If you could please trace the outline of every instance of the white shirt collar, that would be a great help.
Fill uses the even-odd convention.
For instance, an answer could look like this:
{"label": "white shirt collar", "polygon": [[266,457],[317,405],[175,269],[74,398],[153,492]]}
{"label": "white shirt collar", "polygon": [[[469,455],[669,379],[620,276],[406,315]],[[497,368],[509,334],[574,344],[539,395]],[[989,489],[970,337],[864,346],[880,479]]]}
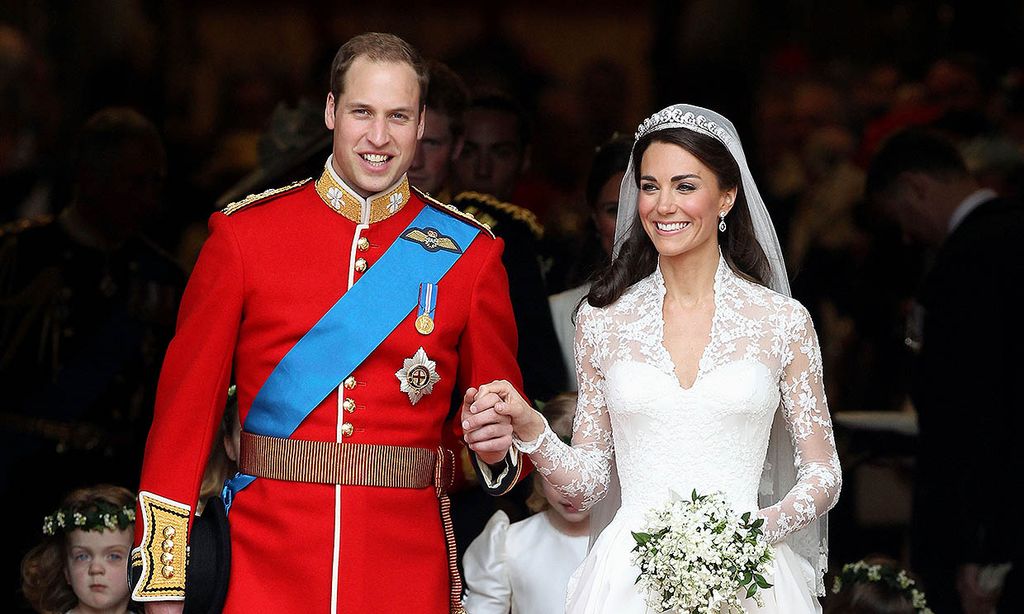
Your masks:
{"label": "white shirt collar", "polygon": [[968,195],[957,207],[953,212],[950,218],[948,228],[948,234],[952,234],[955,230],[971,212],[983,203],[997,197],[997,193],[991,189],[983,188],[975,191]]}

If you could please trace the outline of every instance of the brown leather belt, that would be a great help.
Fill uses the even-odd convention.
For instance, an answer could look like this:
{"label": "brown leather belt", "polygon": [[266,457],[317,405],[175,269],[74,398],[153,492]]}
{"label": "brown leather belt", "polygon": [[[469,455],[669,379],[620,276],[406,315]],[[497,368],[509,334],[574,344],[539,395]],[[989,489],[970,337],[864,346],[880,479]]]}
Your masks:
{"label": "brown leather belt", "polygon": [[450,614],[466,614],[461,602],[462,584],[456,561],[456,546],[447,491],[452,486],[454,461],[453,453],[441,446],[434,450],[422,448],[369,444],[349,444],[270,437],[242,431],[240,441],[239,470],[243,473],[259,477],[281,480],[329,484],[402,488],[425,488],[433,485],[438,499],[445,538],[450,580],[449,610]]}
{"label": "brown leather belt", "polygon": [[241,432],[239,466],[242,473],[269,479],[327,484],[400,488],[425,488],[433,485],[445,492],[450,485],[452,463],[447,450],[371,444],[353,444],[280,438]]}

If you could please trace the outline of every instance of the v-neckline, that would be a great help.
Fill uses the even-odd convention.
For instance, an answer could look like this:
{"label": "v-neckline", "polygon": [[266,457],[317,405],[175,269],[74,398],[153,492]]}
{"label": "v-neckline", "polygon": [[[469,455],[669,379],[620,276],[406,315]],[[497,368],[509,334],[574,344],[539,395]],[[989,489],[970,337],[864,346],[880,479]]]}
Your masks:
{"label": "v-neckline", "polygon": [[717,264],[713,282],[713,311],[707,341],[701,351],[698,359],[694,377],[689,386],[685,386],[679,376],[676,364],[671,353],[665,343],[665,333],[666,325],[664,311],[667,292],[660,266],[660,262],[656,265],[657,287],[659,296],[657,312],[660,326],[658,343],[664,362],[664,366],[668,369],[668,373],[682,392],[690,392],[699,384],[704,371],[704,366],[709,350],[713,344],[718,324],[721,305],[720,298],[721,294],[720,279],[721,270],[724,258],[719,253],[719,259]]}

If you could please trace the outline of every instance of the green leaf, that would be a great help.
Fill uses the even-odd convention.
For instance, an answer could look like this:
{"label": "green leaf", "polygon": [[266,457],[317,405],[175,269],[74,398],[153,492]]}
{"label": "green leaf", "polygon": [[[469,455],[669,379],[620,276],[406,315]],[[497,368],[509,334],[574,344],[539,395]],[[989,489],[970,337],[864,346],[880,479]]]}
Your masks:
{"label": "green leaf", "polygon": [[752,523],[751,527],[754,528],[760,528],[764,523],[764,519],[762,518],[758,518],[757,520]]}
{"label": "green leaf", "polygon": [[741,578],[740,583],[745,586],[751,582],[752,576],[751,572],[747,571],[743,571]]}
{"label": "green leaf", "polygon": [[750,522],[749,521],[751,513],[749,512],[745,512],[741,517],[741,518],[745,524]]}
{"label": "green leaf", "polygon": [[761,588],[767,589],[771,587],[772,585],[766,581],[766,580],[761,574],[754,573],[753,578],[756,584]]}
{"label": "green leaf", "polygon": [[698,501],[698,497],[696,489],[693,489],[691,497],[693,502],[697,502]]}
{"label": "green leaf", "polygon": [[746,598],[750,598],[753,597],[757,590],[758,590],[756,585],[752,585],[747,588],[746,594]]}
{"label": "green leaf", "polygon": [[651,534],[643,532],[631,532],[632,536],[639,546],[645,546],[652,538]]}

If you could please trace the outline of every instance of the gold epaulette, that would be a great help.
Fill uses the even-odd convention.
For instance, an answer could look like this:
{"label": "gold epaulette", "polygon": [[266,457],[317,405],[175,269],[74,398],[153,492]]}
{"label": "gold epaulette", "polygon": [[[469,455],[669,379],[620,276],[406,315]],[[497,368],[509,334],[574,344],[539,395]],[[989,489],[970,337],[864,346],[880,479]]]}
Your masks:
{"label": "gold epaulette", "polygon": [[410,186],[412,191],[427,203],[432,206],[468,222],[484,231],[493,239],[495,236],[489,225],[477,219],[471,214],[464,212],[453,206],[442,202],[432,197],[428,194],[413,186]]}
{"label": "gold epaulette", "polygon": [[293,190],[309,182],[312,178],[310,177],[287,185],[282,187],[268,189],[262,192],[249,195],[238,201],[232,202],[222,209],[221,212],[226,215],[230,215],[239,211],[248,206]]}
{"label": "gold epaulette", "polygon": [[482,203],[501,211],[526,224],[537,239],[542,239],[544,232],[543,226],[539,221],[533,212],[520,206],[507,202],[503,202],[488,194],[470,191],[459,193],[453,200],[456,202],[463,198],[474,200]]}
{"label": "gold epaulette", "polygon": [[188,552],[188,529],[191,510],[190,506],[142,490],[139,496],[139,507],[143,524],[143,531],[140,545],[131,554],[130,561],[133,566],[141,566],[138,583],[132,588],[132,599],[138,601],[183,600],[185,595]]}
{"label": "gold epaulette", "polygon": [[18,234],[30,228],[48,225],[53,222],[55,216],[46,214],[17,220],[0,225],[0,238],[9,235]]}

